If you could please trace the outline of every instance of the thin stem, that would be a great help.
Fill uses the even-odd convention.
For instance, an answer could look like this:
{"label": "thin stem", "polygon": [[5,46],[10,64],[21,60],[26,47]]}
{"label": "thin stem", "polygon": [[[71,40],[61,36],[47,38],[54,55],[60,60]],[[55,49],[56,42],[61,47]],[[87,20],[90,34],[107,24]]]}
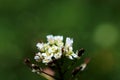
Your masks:
{"label": "thin stem", "polygon": [[24,61],[24,62],[29,68],[37,70],[36,74],[38,71],[40,74],[43,73],[55,79],[56,80],[58,80],[58,78],[43,71],[38,65],[34,64],[32,66],[32,63],[31,63],[29,58],[26,58]]}
{"label": "thin stem", "polygon": [[57,68],[58,70],[59,76],[59,80],[64,80],[63,74],[64,75],[62,72],[62,71],[61,67],[59,63],[56,63]]}

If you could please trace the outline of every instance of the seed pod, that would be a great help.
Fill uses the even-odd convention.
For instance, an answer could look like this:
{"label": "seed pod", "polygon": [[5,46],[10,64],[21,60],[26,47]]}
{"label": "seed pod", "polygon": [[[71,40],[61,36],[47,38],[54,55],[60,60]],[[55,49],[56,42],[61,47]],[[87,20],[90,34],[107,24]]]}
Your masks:
{"label": "seed pod", "polygon": [[85,52],[84,48],[81,48],[78,52],[78,56],[81,57],[84,53]]}

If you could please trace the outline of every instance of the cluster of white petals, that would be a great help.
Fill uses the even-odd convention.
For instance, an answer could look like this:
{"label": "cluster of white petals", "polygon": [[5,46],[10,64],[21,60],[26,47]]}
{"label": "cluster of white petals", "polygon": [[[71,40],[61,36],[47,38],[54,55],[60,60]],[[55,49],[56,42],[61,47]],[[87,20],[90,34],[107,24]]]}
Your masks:
{"label": "cluster of white petals", "polygon": [[78,58],[78,55],[73,52],[73,46],[72,48],[73,43],[73,39],[69,38],[68,36],[66,39],[65,45],[63,41],[63,36],[58,36],[48,35],[47,38],[47,43],[37,43],[37,45],[36,45],[39,50],[38,54],[37,52],[34,58],[37,62],[40,62],[41,61],[46,64],[52,61],[53,57],[54,59],[58,59],[62,57],[63,56],[65,56],[69,58],[70,59]]}

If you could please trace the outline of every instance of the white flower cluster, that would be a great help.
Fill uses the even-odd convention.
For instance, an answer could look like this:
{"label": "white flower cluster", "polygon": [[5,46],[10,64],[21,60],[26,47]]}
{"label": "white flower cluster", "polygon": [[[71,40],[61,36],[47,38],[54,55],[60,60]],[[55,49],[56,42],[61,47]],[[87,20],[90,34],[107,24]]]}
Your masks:
{"label": "white flower cluster", "polygon": [[68,37],[66,39],[65,45],[63,41],[63,36],[58,36],[48,35],[47,37],[47,41],[49,42],[45,43],[37,43],[37,45],[36,45],[40,52],[37,53],[34,58],[37,62],[40,62],[41,61],[46,64],[52,61],[53,57],[54,59],[58,59],[62,57],[60,56],[65,56],[69,58],[69,59],[78,58],[78,55],[73,52],[73,46],[72,48],[73,41],[74,40]]}

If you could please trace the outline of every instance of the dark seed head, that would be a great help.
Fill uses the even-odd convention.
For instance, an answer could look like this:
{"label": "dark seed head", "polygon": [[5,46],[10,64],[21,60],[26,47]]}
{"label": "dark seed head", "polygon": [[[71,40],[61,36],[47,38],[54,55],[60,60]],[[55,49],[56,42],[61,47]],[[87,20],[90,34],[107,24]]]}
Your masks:
{"label": "dark seed head", "polygon": [[78,52],[78,56],[81,57],[84,53],[85,52],[84,48],[81,48]]}

